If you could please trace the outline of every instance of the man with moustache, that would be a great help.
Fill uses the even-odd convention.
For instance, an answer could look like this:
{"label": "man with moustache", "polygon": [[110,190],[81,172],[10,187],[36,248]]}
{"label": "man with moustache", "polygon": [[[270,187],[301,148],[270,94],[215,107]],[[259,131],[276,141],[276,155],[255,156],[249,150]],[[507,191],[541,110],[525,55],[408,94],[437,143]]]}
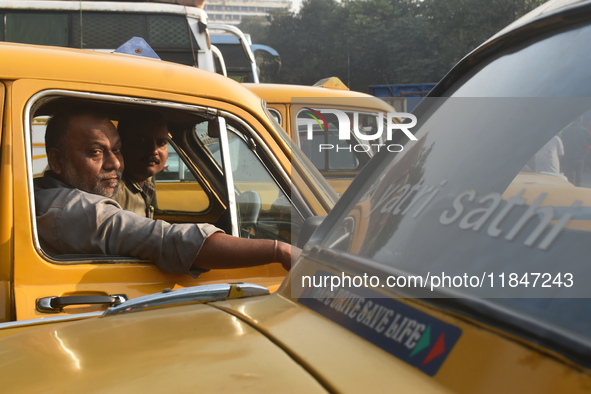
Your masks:
{"label": "man with moustache", "polygon": [[124,209],[132,211],[141,216],[153,218],[156,202],[156,192],[153,177],[164,168],[168,157],[168,144],[167,140],[168,132],[166,121],[158,112],[136,111],[127,114],[120,119],[117,127],[122,144],[122,151],[125,167],[118,193],[113,197]]}
{"label": "man with moustache", "polygon": [[117,193],[123,162],[120,139],[116,128],[106,115],[87,109],[70,109],[53,117],[48,123],[45,140],[48,159],[50,168],[35,186],[37,224],[40,241],[45,251],[51,255],[74,254],[112,255],[138,257],[149,260],[164,271],[179,274],[189,273],[195,275],[213,268],[239,268],[278,262],[288,269],[291,265],[292,247],[287,244],[271,240],[243,239],[224,234],[221,230],[210,224],[172,224],[159,220],[153,220],[122,209],[111,197]]}

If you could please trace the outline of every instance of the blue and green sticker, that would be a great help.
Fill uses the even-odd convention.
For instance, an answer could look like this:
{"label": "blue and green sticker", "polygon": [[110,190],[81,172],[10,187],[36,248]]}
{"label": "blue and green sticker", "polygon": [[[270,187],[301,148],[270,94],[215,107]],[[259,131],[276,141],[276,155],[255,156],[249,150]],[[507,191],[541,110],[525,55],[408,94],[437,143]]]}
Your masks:
{"label": "blue and green sticker", "polygon": [[[319,313],[409,364],[414,366],[430,376],[435,375],[461,336],[461,331],[458,327],[451,325],[395,299],[385,298],[370,288],[335,288],[331,291],[324,288],[306,288],[298,302]],[[327,275],[323,271],[316,275]]]}

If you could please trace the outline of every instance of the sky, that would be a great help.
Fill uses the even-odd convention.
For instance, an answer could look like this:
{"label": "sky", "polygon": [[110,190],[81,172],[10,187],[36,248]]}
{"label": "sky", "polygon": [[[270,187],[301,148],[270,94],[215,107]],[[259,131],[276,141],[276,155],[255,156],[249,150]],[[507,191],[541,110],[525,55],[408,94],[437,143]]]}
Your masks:
{"label": "sky", "polygon": [[302,0],[292,0],[292,6],[291,11],[294,12],[298,12],[301,6]]}

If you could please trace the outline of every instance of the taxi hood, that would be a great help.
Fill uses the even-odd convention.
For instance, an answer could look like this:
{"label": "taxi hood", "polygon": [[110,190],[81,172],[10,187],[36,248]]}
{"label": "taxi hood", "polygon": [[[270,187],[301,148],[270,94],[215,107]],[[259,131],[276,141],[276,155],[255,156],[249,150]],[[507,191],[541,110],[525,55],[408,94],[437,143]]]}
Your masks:
{"label": "taxi hood", "polygon": [[229,390],[265,392],[287,387],[296,392],[313,392],[324,391],[321,385],[296,362],[270,340],[249,325],[229,314],[206,304],[197,304],[103,317],[43,327],[0,340],[4,355],[1,370],[4,391],[47,392],[55,391],[84,392],[92,391],[111,392],[154,392],[159,391],[196,392],[218,392]]}

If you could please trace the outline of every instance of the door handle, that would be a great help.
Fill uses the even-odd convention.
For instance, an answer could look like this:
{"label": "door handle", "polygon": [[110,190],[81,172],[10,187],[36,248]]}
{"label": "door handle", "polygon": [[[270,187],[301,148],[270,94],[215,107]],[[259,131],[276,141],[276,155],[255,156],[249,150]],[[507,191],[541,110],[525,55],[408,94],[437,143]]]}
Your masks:
{"label": "door handle", "polygon": [[62,312],[65,306],[99,304],[111,306],[116,306],[128,300],[126,294],[117,294],[115,295],[108,295],[102,296],[94,295],[84,296],[80,295],[76,296],[68,296],[58,297],[54,296],[37,299],[36,304],[37,309],[39,312],[50,313],[57,313]]}

